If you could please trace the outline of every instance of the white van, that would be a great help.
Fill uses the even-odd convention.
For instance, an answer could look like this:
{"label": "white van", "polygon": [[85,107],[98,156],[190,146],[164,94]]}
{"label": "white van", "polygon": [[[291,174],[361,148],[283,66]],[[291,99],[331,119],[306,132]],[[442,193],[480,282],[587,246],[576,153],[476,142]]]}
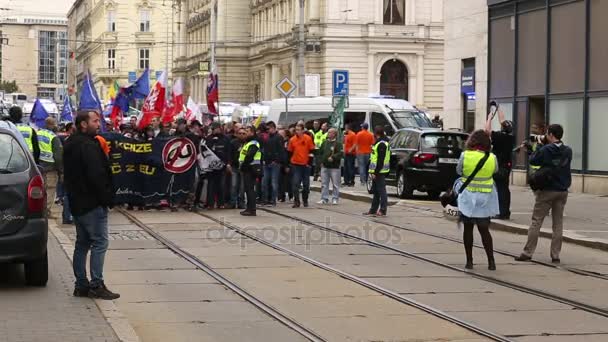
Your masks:
{"label": "white van", "polygon": [[[425,114],[420,112],[407,101],[399,99],[379,97],[350,97],[349,102],[349,107],[344,110],[344,124],[350,124],[353,131],[359,131],[362,123],[367,123],[372,131],[375,126],[379,125],[386,128],[386,134],[390,136],[399,129],[407,127],[432,127],[432,123]],[[288,113],[285,112],[285,99],[278,99],[272,101],[268,120],[284,126],[295,123],[300,120],[304,120],[308,127],[314,119],[323,122],[327,121],[334,110],[332,106],[332,99],[328,97],[317,97],[315,98],[289,98],[288,103]]]}

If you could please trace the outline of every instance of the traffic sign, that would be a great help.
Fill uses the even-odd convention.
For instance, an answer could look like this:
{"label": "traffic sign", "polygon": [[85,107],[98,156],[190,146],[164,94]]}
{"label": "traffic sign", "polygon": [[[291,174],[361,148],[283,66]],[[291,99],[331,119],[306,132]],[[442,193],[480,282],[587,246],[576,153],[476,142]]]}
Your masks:
{"label": "traffic sign", "polygon": [[192,141],[186,138],[175,138],[166,143],[165,147],[163,148],[162,155],[163,164],[166,170],[172,173],[185,173],[193,166],[196,160],[196,149]]}
{"label": "traffic sign", "polygon": [[333,70],[332,77],[333,92],[333,96],[349,96],[349,71],[345,70]]}
{"label": "traffic sign", "polygon": [[332,97],[332,106],[333,108],[337,108],[339,104],[343,97],[345,99],[344,106],[344,108],[349,108],[349,97],[347,96],[336,96]]}
{"label": "traffic sign", "polygon": [[289,97],[297,88],[297,87],[294,82],[289,79],[288,77],[284,77],[281,81],[276,84],[276,87],[281,94],[285,97]]}

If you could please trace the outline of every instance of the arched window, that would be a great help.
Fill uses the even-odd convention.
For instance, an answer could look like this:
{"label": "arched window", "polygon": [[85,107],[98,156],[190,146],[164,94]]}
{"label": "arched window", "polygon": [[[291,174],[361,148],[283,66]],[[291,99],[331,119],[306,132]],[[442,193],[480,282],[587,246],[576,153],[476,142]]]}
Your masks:
{"label": "arched window", "polygon": [[405,64],[397,60],[389,60],[381,67],[380,86],[380,91],[381,95],[391,95],[399,99],[408,100],[408,72]]}

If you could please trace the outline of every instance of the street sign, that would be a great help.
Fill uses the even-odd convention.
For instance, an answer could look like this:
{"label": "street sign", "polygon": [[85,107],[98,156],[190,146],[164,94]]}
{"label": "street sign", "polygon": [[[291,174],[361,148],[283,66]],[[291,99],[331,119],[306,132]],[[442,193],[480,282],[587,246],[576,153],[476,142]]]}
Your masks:
{"label": "street sign", "polygon": [[289,97],[297,88],[297,87],[294,82],[289,79],[288,77],[284,77],[281,81],[276,84],[276,87],[281,94],[285,97]]}
{"label": "street sign", "polygon": [[162,154],[163,165],[168,172],[180,174],[179,173],[186,173],[194,164],[196,160],[196,149],[191,140],[184,138],[175,138],[167,143],[163,149]]}
{"label": "street sign", "polygon": [[158,80],[159,80],[163,72],[164,71],[156,71],[155,74],[155,79]]}
{"label": "street sign", "polygon": [[349,108],[349,97],[347,96],[335,96],[333,97],[332,98],[332,106],[333,108],[337,108],[339,103],[342,98],[345,98],[345,107],[343,108]]}
{"label": "street sign", "polygon": [[318,74],[306,74],[305,77],[305,96],[308,97],[319,97],[320,95],[320,75]]}
{"label": "street sign", "polygon": [[333,96],[349,96],[349,71],[345,70],[333,70],[332,77],[333,92],[332,93]]}
{"label": "street sign", "polygon": [[137,77],[136,72],[132,71],[130,72],[128,72],[128,82],[131,83],[135,83],[137,79]]}

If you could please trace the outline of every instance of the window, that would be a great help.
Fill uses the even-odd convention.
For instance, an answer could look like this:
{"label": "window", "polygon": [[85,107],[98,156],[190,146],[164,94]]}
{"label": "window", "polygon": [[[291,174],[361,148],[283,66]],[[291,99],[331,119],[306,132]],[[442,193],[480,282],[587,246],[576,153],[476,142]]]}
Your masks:
{"label": "window", "polygon": [[115,69],[116,63],[116,50],[114,49],[108,49],[107,57],[108,65],[108,69]]}
{"label": "window", "polygon": [[364,112],[345,112],[344,114],[345,118],[344,120],[345,124],[350,124],[351,129],[355,132],[359,132],[361,128],[361,124],[365,122],[366,113]]}
{"label": "window", "polygon": [[[382,113],[373,112],[371,118],[371,122],[370,131],[373,132],[374,128],[377,126],[385,127],[385,130],[387,126],[392,128],[386,116]],[[392,134],[389,134],[389,132],[386,132],[387,135],[391,135],[395,133],[394,132],[393,130]]]}
{"label": "window", "polygon": [[110,32],[115,32],[116,30],[116,26],[115,17],[116,13],[114,10],[110,10],[107,14],[107,31]]}
{"label": "window", "polygon": [[402,131],[393,136],[390,141],[390,145],[391,149],[393,149],[404,148],[404,144],[406,136],[407,136],[407,132],[403,131]]}
{"label": "window", "polygon": [[413,149],[417,150],[419,145],[419,142],[420,138],[418,133],[410,133],[404,143],[406,149]]}
{"label": "window", "polygon": [[45,99],[54,100],[55,98],[55,88],[53,88],[39,87],[37,90],[37,98],[41,99]]}
{"label": "window", "polygon": [[143,49],[139,49],[139,69],[148,69],[150,66],[150,49],[146,48],[141,48]]}
{"label": "window", "polygon": [[150,14],[150,10],[140,10],[140,32],[150,32],[150,19],[151,15]]}
{"label": "window", "polygon": [[562,99],[558,100],[552,100],[550,103],[550,124],[562,124],[564,131],[564,135],[563,139],[564,143],[571,147],[573,151],[572,169],[578,170],[582,170],[583,124],[583,99]]}
{"label": "window", "polygon": [[383,8],[384,14],[383,19],[383,23],[389,25],[405,25],[405,0],[384,0],[384,4]]}
{"label": "window", "polygon": [[425,152],[437,153],[438,149],[463,150],[466,142],[467,136],[458,134],[425,134],[422,139],[422,143],[421,150]]}
{"label": "window", "polygon": [[589,122],[588,157],[588,170],[595,171],[608,171],[608,158],[606,158],[606,151],[604,150],[605,138],[605,128],[608,127],[608,116],[605,114],[608,107],[608,98],[589,98]]}
{"label": "window", "polygon": [[29,167],[29,163],[25,151],[20,146],[18,142],[11,135],[5,134],[0,134],[0,173],[18,173],[26,171]]}

